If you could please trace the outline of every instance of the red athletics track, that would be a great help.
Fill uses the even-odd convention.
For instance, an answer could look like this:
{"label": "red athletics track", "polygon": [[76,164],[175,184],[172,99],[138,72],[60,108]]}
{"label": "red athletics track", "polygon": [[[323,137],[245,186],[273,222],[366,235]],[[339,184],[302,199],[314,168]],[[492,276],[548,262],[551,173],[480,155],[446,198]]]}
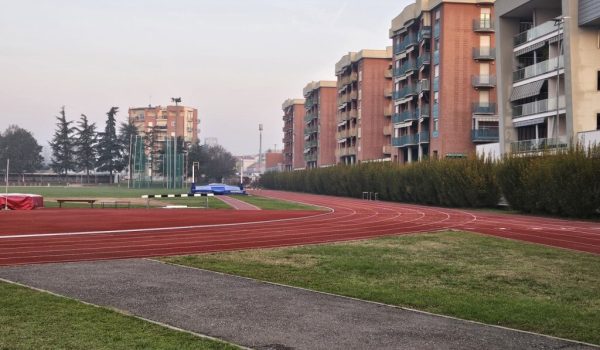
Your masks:
{"label": "red athletics track", "polygon": [[178,210],[44,210],[28,212],[0,212],[0,265],[8,265],[177,255],[265,247],[272,247],[362,239],[379,236],[453,229],[459,229],[593,253],[600,254],[600,223],[479,212],[384,202],[369,202],[355,199],[271,191],[259,191],[261,195],[328,207],[333,210],[323,212],[291,211],[218,211]]}

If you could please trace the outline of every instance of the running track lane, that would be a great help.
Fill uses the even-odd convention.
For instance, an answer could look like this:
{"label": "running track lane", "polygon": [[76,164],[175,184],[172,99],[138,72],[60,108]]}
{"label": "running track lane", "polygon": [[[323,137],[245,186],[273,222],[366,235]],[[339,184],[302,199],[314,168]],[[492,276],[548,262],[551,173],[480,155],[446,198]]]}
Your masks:
{"label": "running track lane", "polygon": [[146,257],[175,255],[331,242],[370,238],[380,236],[454,229],[464,230],[558,247],[600,254],[600,223],[479,212],[394,203],[361,201],[356,199],[273,191],[258,191],[260,195],[327,207],[331,210],[320,212],[292,211],[205,211],[173,210],[50,210],[0,213],[0,265],[8,265]]}

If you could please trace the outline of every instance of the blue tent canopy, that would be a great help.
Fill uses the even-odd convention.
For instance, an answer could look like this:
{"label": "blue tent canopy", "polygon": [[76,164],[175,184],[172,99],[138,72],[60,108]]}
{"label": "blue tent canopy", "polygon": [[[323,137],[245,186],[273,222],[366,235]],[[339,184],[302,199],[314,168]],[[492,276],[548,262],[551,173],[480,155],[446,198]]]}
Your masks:
{"label": "blue tent canopy", "polygon": [[216,195],[225,195],[234,194],[245,195],[246,191],[242,187],[238,186],[232,186],[224,184],[218,183],[214,183],[204,186],[198,186],[193,183],[190,192],[191,194],[202,193],[212,193]]}

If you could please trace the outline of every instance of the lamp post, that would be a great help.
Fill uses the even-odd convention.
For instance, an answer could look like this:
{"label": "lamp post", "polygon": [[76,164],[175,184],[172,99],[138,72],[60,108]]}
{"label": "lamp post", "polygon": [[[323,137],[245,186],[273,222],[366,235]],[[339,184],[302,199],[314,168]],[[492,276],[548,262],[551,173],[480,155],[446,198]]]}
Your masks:
{"label": "lamp post", "polygon": [[263,173],[262,162],[263,162],[262,155],[262,138],[263,124],[259,124],[259,165],[258,170],[259,174],[261,174]]}
{"label": "lamp post", "polygon": [[7,159],[6,171],[6,175],[5,192],[5,206],[4,210],[8,210],[8,187],[9,175],[10,163],[10,159]]}

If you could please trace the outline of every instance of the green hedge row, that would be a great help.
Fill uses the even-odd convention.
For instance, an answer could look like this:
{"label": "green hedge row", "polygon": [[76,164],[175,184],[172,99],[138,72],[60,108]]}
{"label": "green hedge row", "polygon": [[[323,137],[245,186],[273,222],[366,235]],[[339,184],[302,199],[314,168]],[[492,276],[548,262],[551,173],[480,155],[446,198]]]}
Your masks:
{"label": "green hedge row", "polygon": [[264,188],[360,198],[363,191],[379,193],[379,198],[384,200],[451,207],[495,207],[499,203],[502,193],[513,209],[527,212],[579,217],[595,216],[600,205],[600,158],[588,156],[588,151],[574,149],[559,154],[530,157],[507,157],[497,163],[477,158],[432,160],[406,165],[391,163],[366,163],[354,166],[341,165],[332,167],[290,172],[263,174],[261,184]]}

